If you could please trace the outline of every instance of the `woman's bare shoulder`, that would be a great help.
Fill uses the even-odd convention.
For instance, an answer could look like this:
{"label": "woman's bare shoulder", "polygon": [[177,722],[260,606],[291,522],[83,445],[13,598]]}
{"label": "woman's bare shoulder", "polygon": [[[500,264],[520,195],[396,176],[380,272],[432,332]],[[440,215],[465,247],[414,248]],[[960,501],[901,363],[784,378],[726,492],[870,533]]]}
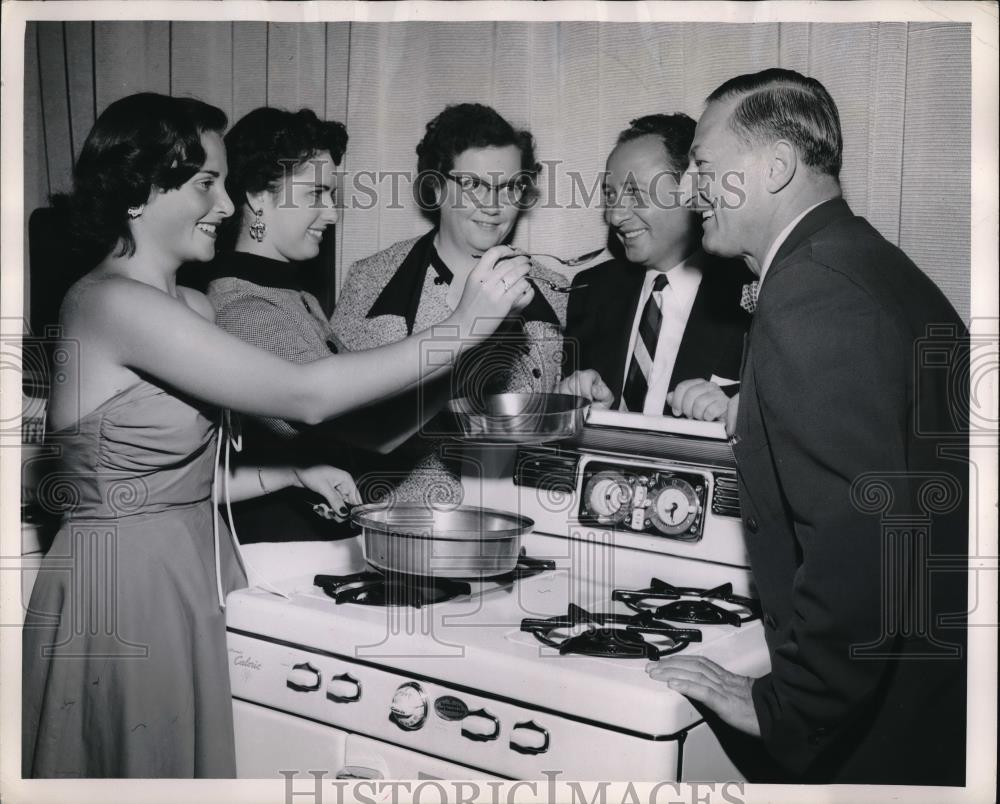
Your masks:
{"label": "woman's bare shoulder", "polygon": [[216,318],[216,312],[214,306],[208,296],[202,292],[192,288],[177,286],[178,296],[193,310],[210,322],[214,322]]}
{"label": "woman's bare shoulder", "polygon": [[176,301],[167,293],[143,282],[119,274],[97,270],[85,276],[72,285],[63,300],[60,311],[60,320],[66,330],[88,330],[97,331],[109,328],[116,329],[130,321],[139,322],[146,321],[159,310],[168,311],[176,306]]}

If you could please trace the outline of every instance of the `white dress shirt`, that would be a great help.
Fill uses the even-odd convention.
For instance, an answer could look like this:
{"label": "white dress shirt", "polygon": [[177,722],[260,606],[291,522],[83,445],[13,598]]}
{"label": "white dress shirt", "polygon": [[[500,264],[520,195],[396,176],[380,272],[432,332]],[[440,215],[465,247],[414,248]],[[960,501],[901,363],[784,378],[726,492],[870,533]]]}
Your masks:
{"label": "white dress shirt", "polygon": [[669,282],[660,293],[660,307],[662,319],[647,392],[642,413],[649,415],[662,415],[671,378],[686,324],[702,279],[702,265],[706,255],[700,249],[685,260],[667,271],[652,269],[646,271],[631,330],[623,376],[627,378],[628,370],[638,334],[639,324],[646,302],[650,297],[654,280],[658,274],[665,274]]}

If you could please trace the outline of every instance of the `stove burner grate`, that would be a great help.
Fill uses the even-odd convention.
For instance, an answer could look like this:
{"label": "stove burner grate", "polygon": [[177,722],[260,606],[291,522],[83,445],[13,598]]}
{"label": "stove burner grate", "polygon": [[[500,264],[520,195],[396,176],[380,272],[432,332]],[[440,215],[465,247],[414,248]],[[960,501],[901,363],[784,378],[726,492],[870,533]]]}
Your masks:
{"label": "stove burner grate", "polygon": [[314,584],[319,587],[338,604],[351,603],[373,606],[410,606],[416,608],[453,599],[471,593],[471,586],[467,583],[450,579],[428,578],[399,574],[385,574],[368,570],[343,576],[315,575]]}
{"label": "stove burner grate", "polygon": [[[692,587],[678,587],[654,577],[646,590],[614,590],[611,599],[621,601],[636,612],[649,613],[658,618],[675,622],[706,625],[725,624],[738,626],[761,617],[761,609],[758,601],[748,597],[734,594],[731,583],[726,583],[711,589],[703,589]],[[738,607],[733,609],[719,605],[720,601]],[[655,601],[671,601],[661,605],[655,605]]]}
{"label": "stove burner grate", "polygon": [[[561,655],[572,654],[610,658],[643,658],[655,660],[684,649],[691,642],[701,641],[701,633],[695,629],[679,629],[660,622],[648,611],[633,615],[591,613],[576,605],[569,603],[567,615],[541,619],[526,618],[521,624],[521,630],[532,634],[541,642],[557,649]],[[585,629],[577,633],[561,635],[557,632],[578,630],[581,626]],[[646,637],[654,637],[653,643]]]}
{"label": "stove burner grate", "polygon": [[[316,575],[313,582],[338,604],[349,603],[372,606],[408,606],[417,608],[454,599],[458,597],[471,594],[472,586],[467,580],[419,576],[400,573],[388,573],[376,570],[365,570],[360,572],[340,576]],[[555,568],[555,561],[536,559],[526,555],[522,549],[517,565],[509,572],[502,575],[482,579],[503,588],[512,589],[515,582]]]}

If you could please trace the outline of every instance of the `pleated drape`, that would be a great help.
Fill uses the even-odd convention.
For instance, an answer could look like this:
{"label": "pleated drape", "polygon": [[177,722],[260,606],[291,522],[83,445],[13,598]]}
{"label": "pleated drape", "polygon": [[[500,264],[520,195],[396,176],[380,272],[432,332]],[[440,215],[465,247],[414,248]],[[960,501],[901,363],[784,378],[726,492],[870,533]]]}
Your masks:
{"label": "pleated drape", "polygon": [[970,27],[955,23],[616,23],[442,22],[364,23],[166,22],[29,22],[25,52],[25,211],[45,205],[48,194],[68,189],[72,163],[96,114],[114,99],[143,89],[199,97],[222,108],[234,120],[257,106],[307,107],[346,123],[351,137],[346,162],[345,212],[337,233],[338,277],[351,263],[399,239],[414,236],[430,225],[413,202],[408,177],[416,168],[415,148],[427,122],[447,104],[475,100],[492,105],[512,122],[532,130],[543,165],[541,204],[521,219],[514,242],[520,246],[570,255],[600,247],[607,236],[594,190],[617,132],[634,117],[654,112],[700,113],[705,95],[730,76],[771,66],[789,67],[814,76],[827,86],[840,108],[845,140],[842,180],[846,200],[929,274],[968,320],[970,277]]}

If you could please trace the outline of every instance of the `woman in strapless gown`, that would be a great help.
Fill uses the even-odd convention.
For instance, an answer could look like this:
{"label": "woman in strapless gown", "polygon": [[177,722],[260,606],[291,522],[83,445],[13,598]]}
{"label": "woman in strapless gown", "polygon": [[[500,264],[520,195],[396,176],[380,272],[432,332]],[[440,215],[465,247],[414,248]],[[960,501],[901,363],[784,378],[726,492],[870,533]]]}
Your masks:
{"label": "woman in strapless gown", "polygon": [[[38,490],[49,503],[66,509],[67,518],[48,552],[32,596],[24,631],[25,766],[39,776],[209,777],[234,775],[232,722],[223,610],[218,606],[214,558],[212,489],[218,411],[179,397],[150,382],[140,380],[51,438],[62,448],[63,467]],[[229,537],[218,541],[223,592],[245,585]]]}
{"label": "woman in strapless gown", "polygon": [[[235,756],[223,603],[225,594],[245,582],[237,551],[217,513],[218,485],[230,485],[233,500],[266,492],[265,475],[249,466],[216,480],[218,460],[226,442],[224,408],[314,424],[400,392],[447,371],[447,365],[426,366],[426,343],[411,339],[372,352],[333,356],[305,364],[287,362],[219,330],[206,297],[175,285],[179,264],[212,259],[217,224],[234,211],[225,189],[224,113],[199,101],[144,93],[117,100],[99,117],[85,143],[74,172],[75,229],[101,261],[68,292],[61,311],[62,335],[78,345],[48,403],[52,442],[62,447],[62,469],[44,480],[38,497],[64,511],[65,518],[37,576],[23,630],[22,774],[26,777],[234,777]],[[435,343],[455,358],[482,340],[508,313],[531,301],[526,262],[500,247],[483,256],[453,317]]]}

